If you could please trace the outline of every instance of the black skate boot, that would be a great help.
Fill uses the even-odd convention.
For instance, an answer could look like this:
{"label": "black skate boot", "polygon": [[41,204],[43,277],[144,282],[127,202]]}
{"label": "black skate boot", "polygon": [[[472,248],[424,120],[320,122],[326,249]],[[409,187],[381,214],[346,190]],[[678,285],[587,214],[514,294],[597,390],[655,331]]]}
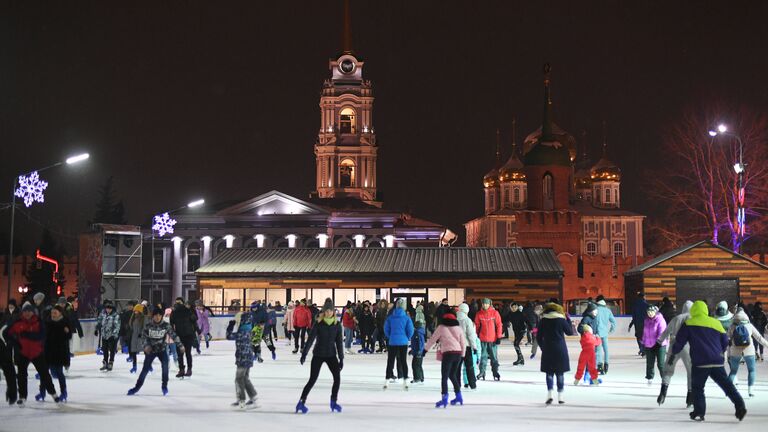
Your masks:
{"label": "black skate boot", "polygon": [[478,380],[483,380],[484,382],[485,378],[485,372],[483,372],[481,373],[476,376],[477,381]]}
{"label": "black skate boot", "polygon": [[500,374],[497,372],[493,372],[494,381],[500,381]]}
{"label": "black skate boot", "polygon": [[108,369],[107,362],[102,361],[102,366],[99,370],[103,372],[107,371]]}
{"label": "black skate boot", "polygon": [[191,377],[192,375],[192,368],[190,365],[187,369],[185,374],[183,375],[186,377]]}
{"label": "black skate boot", "polygon": [[183,379],[185,375],[185,368],[180,366],[179,371],[176,376],[176,378]]}
{"label": "black skate boot", "polygon": [[660,393],[657,399],[657,404],[661,405],[665,402],[668,386],[667,384],[662,384]]}
{"label": "black skate boot", "polygon": [[686,398],[686,402],[687,408],[689,408],[693,406],[693,396],[691,391],[688,391],[687,394]]}
{"label": "black skate boot", "polygon": [[603,374],[607,374],[608,370],[608,365],[609,367],[608,363],[605,363],[603,366]]}
{"label": "black skate boot", "polygon": [[107,369],[106,370],[108,371],[112,371],[113,369],[113,362],[109,362],[107,365]]}

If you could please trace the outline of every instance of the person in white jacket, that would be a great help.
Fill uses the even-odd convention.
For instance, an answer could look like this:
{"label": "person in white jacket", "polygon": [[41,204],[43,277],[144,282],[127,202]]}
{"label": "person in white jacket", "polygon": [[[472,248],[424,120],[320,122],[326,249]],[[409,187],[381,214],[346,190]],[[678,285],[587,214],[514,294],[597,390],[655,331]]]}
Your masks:
{"label": "person in white jacket", "polygon": [[[728,361],[730,365],[730,371],[729,378],[734,381],[738,371],[740,363],[743,358],[747,366],[748,372],[748,391],[749,397],[754,397],[753,388],[756,377],[755,360],[755,347],[753,339],[762,345],[768,347],[768,343],[753,325],[751,324],[748,316],[743,309],[740,309],[733,317],[733,321],[731,326],[727,331],[730,342],[728,350]],[[746,332],[746,338],[739,334],[741,332]]]}
{"label": "person in white jacket", "polygon": [[[468,316],[469,308],[469,304],[463,303],[458,307],[457,319],[465,338],[466,351],[463,360],[466,371],[468,385],[472,390],[476,389],[476,377],[474,370],[473,352],[476,353],[478,349],[476,332],[474,324]],[[461,376],[462,368],[458,368],[457,373],[459,380]]]}
{"label": "person in white jacket", "polygon": [[293,312],[294,314],[294,302],[292,301],[287,304],[284,316],[283,324],[287,341],[287,345],[290,346],[292,337],[294,335]]}
{"label": "person in white jacket", "polygon": [[[690,349],[687,344],[678,355],[668,357],[672,362],[667,362],[664,367],[661,390],[656,402],[660,405],[664,403],[667,394],[667,390],[676,367],[678,361],[682,360],[687,373],[687,390],[686,403],[687,407],[692,406],[693,402],[692,390]],[[670,320],[666,329],[658,338],[659,345],[669,337],[669,346],[673,346],[675,342],[677,333],[684,322],[690,318],[690,308],[694,304],[689,300],[684,303],[681,313]]]}

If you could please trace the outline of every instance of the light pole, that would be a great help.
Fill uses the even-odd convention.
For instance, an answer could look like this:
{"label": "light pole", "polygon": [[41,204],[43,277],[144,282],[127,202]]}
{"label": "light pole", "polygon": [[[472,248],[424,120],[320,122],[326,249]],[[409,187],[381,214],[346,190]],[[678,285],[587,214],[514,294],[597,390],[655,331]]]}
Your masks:
{"label": "light pole", "polygon": [[153,216],[151,228],[151,245],[150,290],[147,297],[151,298],[152,292],[154,289],[155,258],[154,254],[155,250],[154,248],[155,232],[157,231],[159,237],[163,237],[166,234],[173,234],[174,230],[173,226],[176,224],[176,220],[171,218],[170,215],[178,211],[189,208],[193,208],[201,206],[205,203],[205,199],[197,199],[184,206]]}
{"label": "light pole", "polygon": [[[43,192],[48,186],[47,182],[40,180],[39,175],[40,172],[65,164],[72,165],[88,159],[90,154],[84,153],[79,155],[73,156],[48,166],[19,175],[13,179],[12,196],[10,204],[11,210],[11,218],[9,247],[7,264],[8,276],[6,305],[10,302],[11,296],[11,292],[13,264],[13,252],[15,219],[15,201],[17,196],[24,199],[25,206],[29,207],[36,201],[42,203],[44,200]],[[22,187],[17,188],[20,182]]]}
{"label": "light pole", "polygon": [[744,179],[746,166],[743,162],[743,140],[738,134],[728,131],[727,125],[719,124],[716,130],[709,131],[709,135],[713,137],[720,135],[727,135],[735,138],[739,145],[739,161],[732,166],[737,176],[737,212],[736,216],[738,243],[734,248],[737,253],[739,252],[744,239],[745,229],[745,194]]}

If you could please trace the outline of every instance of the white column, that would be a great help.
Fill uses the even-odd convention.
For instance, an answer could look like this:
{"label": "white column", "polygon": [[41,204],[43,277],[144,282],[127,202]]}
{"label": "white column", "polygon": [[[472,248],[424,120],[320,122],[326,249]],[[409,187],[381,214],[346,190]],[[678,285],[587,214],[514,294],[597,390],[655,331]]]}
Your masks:
{"label": "white column", "polygon": [[179,237],[172,237],[173,247],[172,277],[172,299],[176,299],[178,297],[182,297],[182,275],[183,269],[182,246],[182,239]]}
{"label": "white column", "polygon": [[264,243],[265,237],[263,234],[257,234],[253,237],[257,242],[257,246],[258,248],[262,248],[264,247]]}
{"label": "white column", "polygon": [[360,248],[364,247],[364,244],[365,236],[361,234],[358,234],[353,237],[355,241],[355,246],[356,248]]}
{"label": "white column", "polygon": [[289,248],[296,248],[296,244],[297,236],[294,234],[289,234],[284,237],[288,240],[288,244]]}
{"label": "white column", "polygon": [[203,245],[202,258],[201,265],[205,265],[211,258],[212,253],[211,249],[211,245],[212,237],[208,236],[202,237]]}
{"label": "white column", "polygon": [[224,238],[226,242],[226,248],[232,248],[234,243],[235,237],[234,235],[225,235]]}
{"label": "white column", "polygon": [[327,234],[321,233],[316,236],[316,237],[319,241],[319,247],[322,248],[327,248],[328,246],[328,241],[329,237]]}
{"label": "white column", "polygon": [[386,247],[389,248],[395,247],[394,246],[394,235],[385,235],[384,238]]}

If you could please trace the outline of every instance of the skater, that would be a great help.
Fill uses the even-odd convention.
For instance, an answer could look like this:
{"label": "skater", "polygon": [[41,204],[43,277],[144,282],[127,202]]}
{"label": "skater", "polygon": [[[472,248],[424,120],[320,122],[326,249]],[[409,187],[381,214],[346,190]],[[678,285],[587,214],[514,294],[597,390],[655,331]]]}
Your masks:
{"label": "skater", "polygon": [[494,380],[500,381],[499,364],[497,354],[497,347],[500,343],[502,334],[502,323],[500,315],[493,307],[489,298],[482,299],[482,309],[478,311],[475,317],[475,325],[477,333],[481,342],[481,350],[478,379],[485,380],[486,370],[486,363],[490,357],[490,361]]}
{"label": "skater", "polygon": [[[668,387],[674,374],[676,365],[678,360],[682,360],[687,373],[687,387],[686,404],[689,409],[693,404],[691,372],[692,370],[689,345],[685,345],[678,355],[669,355],[662,374],[662,384],[660,393],[656,401],[660,405],[664,403],[667,393]],[[690,312],[693,302],[689,300],[684,303],[680,314],[673,318],[657,341],[662,341],[669,338],[669,348],[675,344],[677,334],[683,323],[690,318]]]}
{"label": "skater", "polygon": [[156,357],[160,360],[162,372],[161,390],[164,396],[168,394],[169,366],[169,358],[167,350],[167,339],[174,340],[179,350],[180,356],[184,356],[185,348],[181,343],[177,335],[175,334],[171,325],[163,319],[163,310],[159,308],[155,308],[152,314],[151,320],[145,325],[143,335],[144,346],[143,349],[145,356],[143,366],[136,383],[135,386],[128,391],[128,396],[135,395],[141,388],[145,380],[146,376],[152,368],[152,363]]}
{"label": "skater", "polygon": [[615,318],[612,312],[607,306],[606,302],[602,294],[596,297],[598,314],[595,318],[596,327],[593,328],[595,334],[601,338],[602,345],[596,351],[597,355],[598,371],[602,374],[607,374],[608,370],[609,357],[608,342],[608,336],[614,332],[616,324]]}
{"label": "skater", "polygon": [[733,319],[733,314],[729,311],[727,301],[722,301],[717,304],[715,311],[715,317],[722,325],[723,329],[727,330],[731,327]]}
{"label": "skater", "polygon": [[374,338],[378,344],[378,349],[374,352],[379,353],[383,352],[387,350],[386,341],[384,330],[385,323],[387,319],[388,315],[388,303],[386,299],[383,299],[379,301],[377,309],[375,315],[375,320],[376,326],[375,333],[376,337]]}
{"label": "skater", "polygon": [[694,403],[694,409],[689,415],[692,420],[703,421],[706,413],[706,403],[704,388],[707,380],[711,377],[733,403],[736,409],[735,415],[741,421],[747,413],[743,399],[725,372],[723,353],[727,350],[729,341],[726,333],[719,321],[708,316],[707,304],[702,301],[696,301],[691,308],[690,318],[685,321],[678,332],[672,351],[672,355],[678,355],[686,344],[690,344],[690,353],[692,365],[692,383]]}
{"label": "skater", "polygon": [[[66,378],[64,372],[64,367],[69,365],[70,361],[70,356],[69,343],[72,336],[73,329],[71,324],[65,316],[65,309],[58,305],[51,308],[50,317],[46,323],[45,352],[45,358],[52,377],[58,379],[59,383],[59,401],[65,402],[68,396]],[[45,396],[43,385],[41,385],[40,392],[35,400],[43,400]]]}
{"label": "skater", "polygon": [[340,372],[343,368],[343,362],[344,358],[341,326],[337,319],[332,299],[327,298],[311,330],[309,337],[301,355],[300,362],[303,366],[309,351],[316,341],[312,359],[309,379],[303,390],[295,412],[307,413],[306,400],[319,375],[320,369],[325,362],[333,377],[333,382],[330,401],[330,408],[332,412],[342,412],[342,407],[337,403],[340,384]]}
{"label": "skater", "polygon": [[573,328],[571,322],[567,319],[562,306],[554,302],[546,303],[537,334],[538,343],[542,351],[541,365],[540,370],[545,373],[548,392],[547,405],[553,403],[553,393],[554,381],[556,378],[559,405],[564,403],[564,373],[570,371],[568,352],[564,335],[573,336]]}
{"label": "skater", "polygon": [[263,359],[261,355],[261,343],[264,342],[271,354],[272,359],[276,361],[276,350],[270,334],[264,322],[255,322],[256,318],[254,313],[252,318],[254,321],[251,333],[251,340],[254,357],[258,363],[263,363]]}
{"label": "skater", "polygon": [[[192,310],[193,305],[191,301],[185,305],[183,300],[180,296],[176,301],[170,319],[170,323],[174,331],[178,338],[176,345],[179,364],[179,371],[176,376],[178,378],[191,377],[193,364],[192,357],[192,350],[198,333],[196,324],[197,316]],[[187,364],[185,365],[185,357],[186,355]]]}
{"label": "skater", "polygon": [[[399,298],[391,315],[386,319],[384,327],[384,334],[388,341],[388,354],[386,370],[386,377],[384,388],[388,387],[389,382],[395,383],[397,379],[402,379],[403,389],[408,390],[408,379],[407,352],[414,330],[413,324],[410,318],[405,314],[406,304],[405,298]],[[397,378],[393,372],[393,366],[397,361]]]}
{"label": "skater", "polygon": [[639,351],[638,354],[642,357],[646,356],[642,340],[643,334],[643,329],[646,315],[649,304],[645,301],[645,297],[644,293],[638,293],[638,297],[633,304],[632,311],[632,318],[628,328],[628,332],[634,326],[635,330],[634,332],[637,342]]}
{"label": "skater", "polygon": [[309,308],[308,308],[306,299],[302,299],[295,309],[294,309],[292,322],[295,329],[294,336],[295,348],[292,353],[296,354],[300,349],[303,351],[305,344],[306,337],[308,329],[310,329],[312,321],[312,314]]}
{"label": "skater", "polygon": [[655,375],[654,368],[654,362],[656,362],[659,374],[663,376],[667,345],[668,341],[660,338],[666,329],[667,325],[658,308],[653,305],[649,305],[647,311],[647,317],[644,323],[643,338],[643,344],[645,349],[646,367],[646,373],[645,378],[650,386]]}
{"label": "skater", "polygon": [[359,353],[370,354],[374,353],[375,343],[373,339],[373,334],[375,330],[375,319],[371,311],[369,302],[365,302],[363,306],[361,314],[358,317],[358,326],[360,330],[360,334],[362,339],[362,347]]}
{"label": "skater", "polygon": [[466,350],[463,357],[464,370],[466,374],[466,378],[467,386],[472,389],[476,389],[476,377],[474,367],[475,362],[474,358],[477,357],[477,352],[480,346],[477,337],[474,324],[468,317],[469,305],[463,302],[458,308],[457,319],[466,339]]}
{"label": "skater", "polygon": [[104,308],[104,314],[97,326],[95,332],[96,336],[101,336],[101,346],[103,354],[102,366],[99,370],[103,372],[107,372],[112,371],[120,330],[120,317],[117,313],[111,300],[105,300],[103,304]]}
{"label": "skater", "polygon": [[[177,371],[179,370],[179,364],[178,360],[176,344],[174,340],[169,338],[167,342],[167,350],[169,358],[173,358],[174,364]],[[156,308],[164,311],[163,321],[170,325],[170,319],[172,312],[172,308],[165,308],[164,309],[162,305],[158,305]]]}
{"label": "skater", "polygon": [[461,370],[462,359],[466,351],[466,337],[460,326],[456,316],[451,313],[446,313],[441,318],[440,323],[433,334],[426,343],[424,348],[426,353],[434,344],[439,342],[440,347],[437,353],[437,357],[441,362],[441,400],[435,404],[436,409],[440,407],[446,408],[448,401],[448,379],[452,383],[455,396],[450,402],[451,405],[463,404],[463,400],[461,392],[460,370]]}
{"label": "skater", "polygon": [[531,352],[530,359],[534,359],[537,353],[538,347],[538,343],[536,337],[538,330],[539,325],[541,321],[541,316],[543,312],[543,306],[539,304],[536,304],[533,309],[534,311],[534,320],[532,321],[531,328],[532,340],[531,345]]}
{"label": "skater", "polygon": [[14,315],[14,311],[18,311],[14,300],[13,308],[9,302],[9,307],[0,318],[0,368],[6,381],[6,402],[10,405],[16,404],[18,397],[17,380],[16,371],[13,361],[13,346],[11,338],[8,334],[9,326],[18,319]]}
{"label": "skater", "polygon": [[[127,302],[125,309],[119,313],[120,317],[120,329],[118,337],[122,354],[130,354],[130,344],[128,339],[130,330],[129,327],[130,320],[133,315],[134,306],[139,303],[132,300]],[[126,361],[130,363],[130,356],[126,357]]]}
{"label": "skater", "polygon": [[342,323],[344,335],[345,354],[352,354],[351,347],[353,342],[354,336],[354,332],[357,324],[357,320],[354,313],[354,305],[350,301],[344,309],[342,316]]}
{"label": "skater", "polygon": [[18,347],[16,358],[18,391],[19,395],[17,404],[24,407],[28,394],[28,371],[29,363],[33,364],[40,377],[41,385],[47,393],[53,396],[54,401],[58,403],[59,399],[52,381],[45,358],[44,349],[45,330],[40,318],[35,314],[36,308],[27,302],[23,305],[20,318],[12,324],[7,334],[16,340]]}
{"label": "skater", "polygon": [[[762,308],[762,303],[759,301],[754,304],[751,321],[757,332],[761,335],[765,334],[766,327],[768,326],[768,318]],[[754,339],[754,344],[756,348],[756,359],[759,361],[763,361],[764,359],[763,353],[764,349],[763,345],[758,343]]]}
{"label": "skater", "polygon": [[[205,344],[206,349],[209,349],[209,341],[211,340],[210,329],[210,323],[209,319],[210,315],[208,311],[204,306],[203,301],[198,299],[195,303],[195,312],[197,316],[197,324],[199,331],[199,337]],[[197,353],[200,354],[199,343],[198,344]]]}
{"label": "skater", "polygon": [[414,326],[414,332],[411,341],[410,347],[413,358],[411,364],[411,368],[413,372],[413,380],[410,382],[413,384],[424,383],[424,374],[422,365],[423,363],[425,340],[425,336],[424,323],[421,321],[415,321]]}
{"label": "skater", "polygon": [[597,306],[593,303],[588,303],[586,308],[583,314],[580,322],[577,326],[577,330],[579,334],[583,334],[583,327],[588,326],[592,329],[593,333],[596,326],[595,319],[598,313]]}
{"label": "skater", "polygon": [[33,301],[35,310],[35,314],[40,318],[40,322],[44,323],[49,319],[52,306],[45,303],[45,295],[41,292],[37,292],[33,297]]}
{"label": "skater", "polygon": [[586,324],[580,324],[579,329],[581,332],[580,344],[582,348],[578,361],[577,371],[574,377],[574,385],[578,385],[587,370],[589,371],[590,381],[590,385],[599,385],[600,383],[596,366],[596,355],[595,348],[601,344],[600,338],[592,333],[593,331],[590,325]]}
{"label": "skater", "polygon": [[422,322],[422,329],[426,329],[426,319],[423,306],[420,301],[415,308],[414,319],[414,323],[418,321]]}
{"label": "skater", "polygon": [[[249,377],[250,370],[253,366],[252,333],[253,326],[252,321],[252,314],[248,313],[239,312],[235,315],[235,319],[229,322],[226,333],[226,339],[235,341],[235,361],[236,367],[235,385],[237,401],[231,405],[242,409],[259,407],[256,402],[257,393]],[[248,399],[246,402],[246,393]]]}
{"label": "skater", "polygon": [[284,316],[283,325],[285,336],[287,340],[287,345],[290,346],[291,344],[294,331],[293,317],[294,311],[294,302],[291,301],[287,303],[285,312]]}
{"label": "skater", "polygon": [[728,351],[728,360],[730,367],[729,379],[734,382],[742,359],[746,364],[748,371],[748,393],[749,397],[754,397],[753,387],[756,379],[755,357],[756,347],[753,341],[757,341],[761,346],[768,346],[768,343],[750,322],[749,318],[744,310],[740,310],[734,315],[732,327],[726,331],[731,342]]}
{"label": "skater", "polygon": [[509,315],[509,320],[514,333],[514,345],[517,356],[517,360],[512,364],[515,366],[520,365],[524,365],[524,359],[520,345],[528,330],[527,324],[527,320],[521,309],[521,305],[515,302],[511,303],[511,311]]}
{"label": "skater", "polygon": [[271,339],[273,343],[278,340],[277,330],[276,327],[277,317],[276,312],[271,303],[268,303],[266,307],[267,318],[267,322],[265,328],[269,334]]}
{"label": "skater", "polygon": [[127,339],[129,350],[129,358],[132,364],[130,371],[130,373],[137,373],[137,356],[138,352],[143,351],[143,332],[147,319],[144,313],[144,306],[138,303],[133,309],[133,313],[129,319],[128,328]]}

